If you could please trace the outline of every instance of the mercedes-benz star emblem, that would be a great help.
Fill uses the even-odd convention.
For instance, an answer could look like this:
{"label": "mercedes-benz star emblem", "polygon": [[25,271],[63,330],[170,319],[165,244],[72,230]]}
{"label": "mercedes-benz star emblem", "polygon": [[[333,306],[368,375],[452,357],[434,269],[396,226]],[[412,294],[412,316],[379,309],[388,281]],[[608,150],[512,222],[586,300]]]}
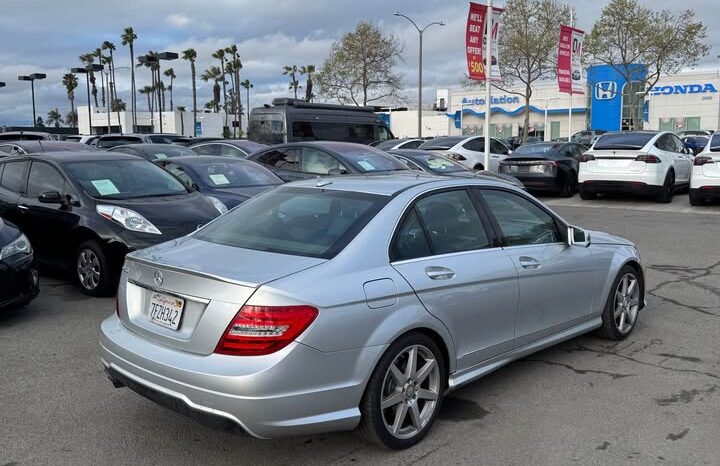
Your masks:
{"label": "mercedes-benz star emblem", "polygon": [[161,286],[163,283],[163,276],[161,272],[159,271],[155,271],[154,274],[154,282],[156,286]]}

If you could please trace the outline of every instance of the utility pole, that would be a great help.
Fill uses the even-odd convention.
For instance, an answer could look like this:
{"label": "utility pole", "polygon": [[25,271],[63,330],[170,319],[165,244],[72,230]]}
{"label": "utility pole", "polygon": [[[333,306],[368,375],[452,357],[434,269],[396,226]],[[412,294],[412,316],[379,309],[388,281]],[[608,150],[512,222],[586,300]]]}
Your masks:
{"label": "utility pole", "polygon": [[483,133],[484,137],[484,162],[483,166],[484,170],[489,170],[490,150],[490,140],[491,104],[491,87],[490,83],[492,71],[492,25],[493,11],[492,0],[487,0],[486,23],[486,41],[485,64],[485,95],[486,107],[484,129]]}

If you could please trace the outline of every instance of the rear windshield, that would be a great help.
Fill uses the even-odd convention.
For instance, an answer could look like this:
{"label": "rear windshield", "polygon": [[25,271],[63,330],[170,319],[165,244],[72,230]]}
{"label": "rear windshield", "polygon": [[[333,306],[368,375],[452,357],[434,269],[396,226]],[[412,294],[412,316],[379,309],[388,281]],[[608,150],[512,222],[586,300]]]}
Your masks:
{"label": "rear windshield", "polygon": [[720,135],[713,135],[711,140],[710,149],[713,152],[720,152]]}
{"label": "rear windshield", "polygon": [[407,170],[408,168],[402,163],[390,155],[373,147],[365,146],[360,148],[346,149],[333,148],[341,154],[344,160],[349,162],[358,170],[365,173]]}
{"label": "rear windshield", "polygon": [[193,163],[191,166],[192,170],[200,176],[206,185],[215,188],[230,188],[256,186],[276,185],[282,184],[282,180],[268,170],[257,164],[249,162],[226,160],[221,160],[217,162],[211,162]]}
{"label": "rear windshield", "polygon": [[553,150],[556,144],[531,144],[529,145],[523,145],[516,148],[512,155],[543,154],[544,154]]}
{"label": "rear windshield", "polygon": [[142,142],[142,139],[138,137],[132,137],[119,136],[115,137],[108,137],[99,139],[96,145],[99,148],[110,148],[115,147],[120,145],[131,144],[138,144]]}
{"label": "rear windshield", "polygon": [[466,139],[462,137],[446,137],[442,138],[437,138],[424,143],[418,147],[420,149],[435,149],[446,150],[451,148]]}
{"label": "rear windshield", "polygon": [[306,188],[280,187],[247,201],[197,232],[193,237],[210,242],[241,248],[286,254],[330,259],[344,249],[350,242],[385,205],[390,197],[378,195]]}
{"label": "rear windshield", "polygon": [[658,134],[654,133],[625,132],[627,133],[622,133],[604,134],[598,139],[593,148],[595,150],[626,149],[641,149]]}
{"label": "rear windshield", "polygon": [[467,171],[465,167],[443,157],[434,155],[421,155],[408,157],[412,161],[433,172],[439,174],[459,172]]}
{"label": "rear windshield", "polygon": [[176,140],[183,137],[179,135],[170,135],[160,134],[158,135],[149,135],[148,137],[152,143],[170,144]]}
{"label": "rear windshield", "polygon": [[188,192],[181,182],[154,163],[144,159],[138,158],[134,160],[109,160],[76,162],[66,163],[65,167],[78,184],[90,195],[96,198],[109,199],[126,199],[180,195]]}

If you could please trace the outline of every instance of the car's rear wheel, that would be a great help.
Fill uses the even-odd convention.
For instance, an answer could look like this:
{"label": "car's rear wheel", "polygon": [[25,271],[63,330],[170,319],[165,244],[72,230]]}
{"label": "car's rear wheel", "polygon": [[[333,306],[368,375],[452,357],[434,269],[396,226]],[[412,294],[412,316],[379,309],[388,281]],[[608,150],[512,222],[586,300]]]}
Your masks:
{"label": "car's rear wheel", "polygon": [[79,246],[76,254],[75,267],[75,272],[82,291],[87,294],[93,296],[107,296],[112,294],[114,282],[113,275],[109,267],[109,263],[106,255],[100,246],[96,241],[92,240],[83,243]]}
{"label": "car's rear wheel", "polygon": [[621,340],[627,337],[634,329],[641,306],[641,301],[644,294],[644,284],[641,277],[633,266],[626,265],[619,272],[612,286],[602,317],[603,323],[598,332],[599,336],[613,340]]}
{"label": "car's rear wheel", "polygon": [[572,197],[577,190],[577,176],[575,172],[571,171],[566,176],[559,194],[563,197]]}
{"label": "car's rear wheel", "polygon": [[395,449],[402,449],[410,447],[421,441],[430,429],[441,406],[446,383],[446,370],[442,353],[432,339],[421,333],[411,333],[402,337],[392,344],[381,358],[371,376],[362,399],[360,407],[362,418],[358,432],[367,439],[384,447]]}
{"label": "car's rear wheel", "polygon": [[478,171],[483,171],[484,169],[483,165],[481,164],[476,164],[473,168],[473,170]]}
{"label": "car's rear wheel", "polygon": [[657,196],[656,201],[660,203],[671,203],[674,195],[675,187],[675,174],[671,169],[667,174],[659,195]]}
{"label": "car's rear wheel", "polygon": [[689,201],[692,206],[700,206],[704,205],[704,199],[702,195],[695,189],[690,189],[689,192]]}
{"label": "car's rear wheel", "polygon": [[590,191],[583,185],[585,184],[580,184],[579,188],[579,192],[581,199],[586,200],[593,200],[597,199],[597,193],[595,192]]}

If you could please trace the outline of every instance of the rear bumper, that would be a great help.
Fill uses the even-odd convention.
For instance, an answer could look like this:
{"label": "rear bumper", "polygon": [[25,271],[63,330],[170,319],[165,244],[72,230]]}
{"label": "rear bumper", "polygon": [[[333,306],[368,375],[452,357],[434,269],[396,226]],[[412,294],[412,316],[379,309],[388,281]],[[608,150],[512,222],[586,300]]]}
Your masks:
{"label": "rear bumper", "polygon": [[102,323],[100,341],[102,362],[112,379],[169,408],[194,417],[202,422],[224,427],[235,426],[256,437],[269,438],[354,429],[360,421],[359,404],[367,379],[385,347],[370,347],[330,353],[325,353],[296,342],[276,353],[266,356],[240,357],[215,354],[200,355],[179,351],[155,343],[130,332],[114,314]]}
{"label": "rear bumper", "polygon": [[706,186],[708,185],[697,188],[690,188],[690,194],[699,198],[706,200],[720,200],[720,185],[716,186]]}
{"label": "rear bumper", "polygon": [[584,191],[591,193],[622,193],[642,195],[659,195],[662,190],[662,186],[656,185],[651,185],[643,182],[635,181],[613,181],[589,180],[581,183],[581,186]]}
{"label": "rear bumper", "polygon": [[518,174],[520,175],[511,174],[521,181],[528,190],[547,191],[557,191],[563,188],[559,176],[533,176],[525,174]]}

